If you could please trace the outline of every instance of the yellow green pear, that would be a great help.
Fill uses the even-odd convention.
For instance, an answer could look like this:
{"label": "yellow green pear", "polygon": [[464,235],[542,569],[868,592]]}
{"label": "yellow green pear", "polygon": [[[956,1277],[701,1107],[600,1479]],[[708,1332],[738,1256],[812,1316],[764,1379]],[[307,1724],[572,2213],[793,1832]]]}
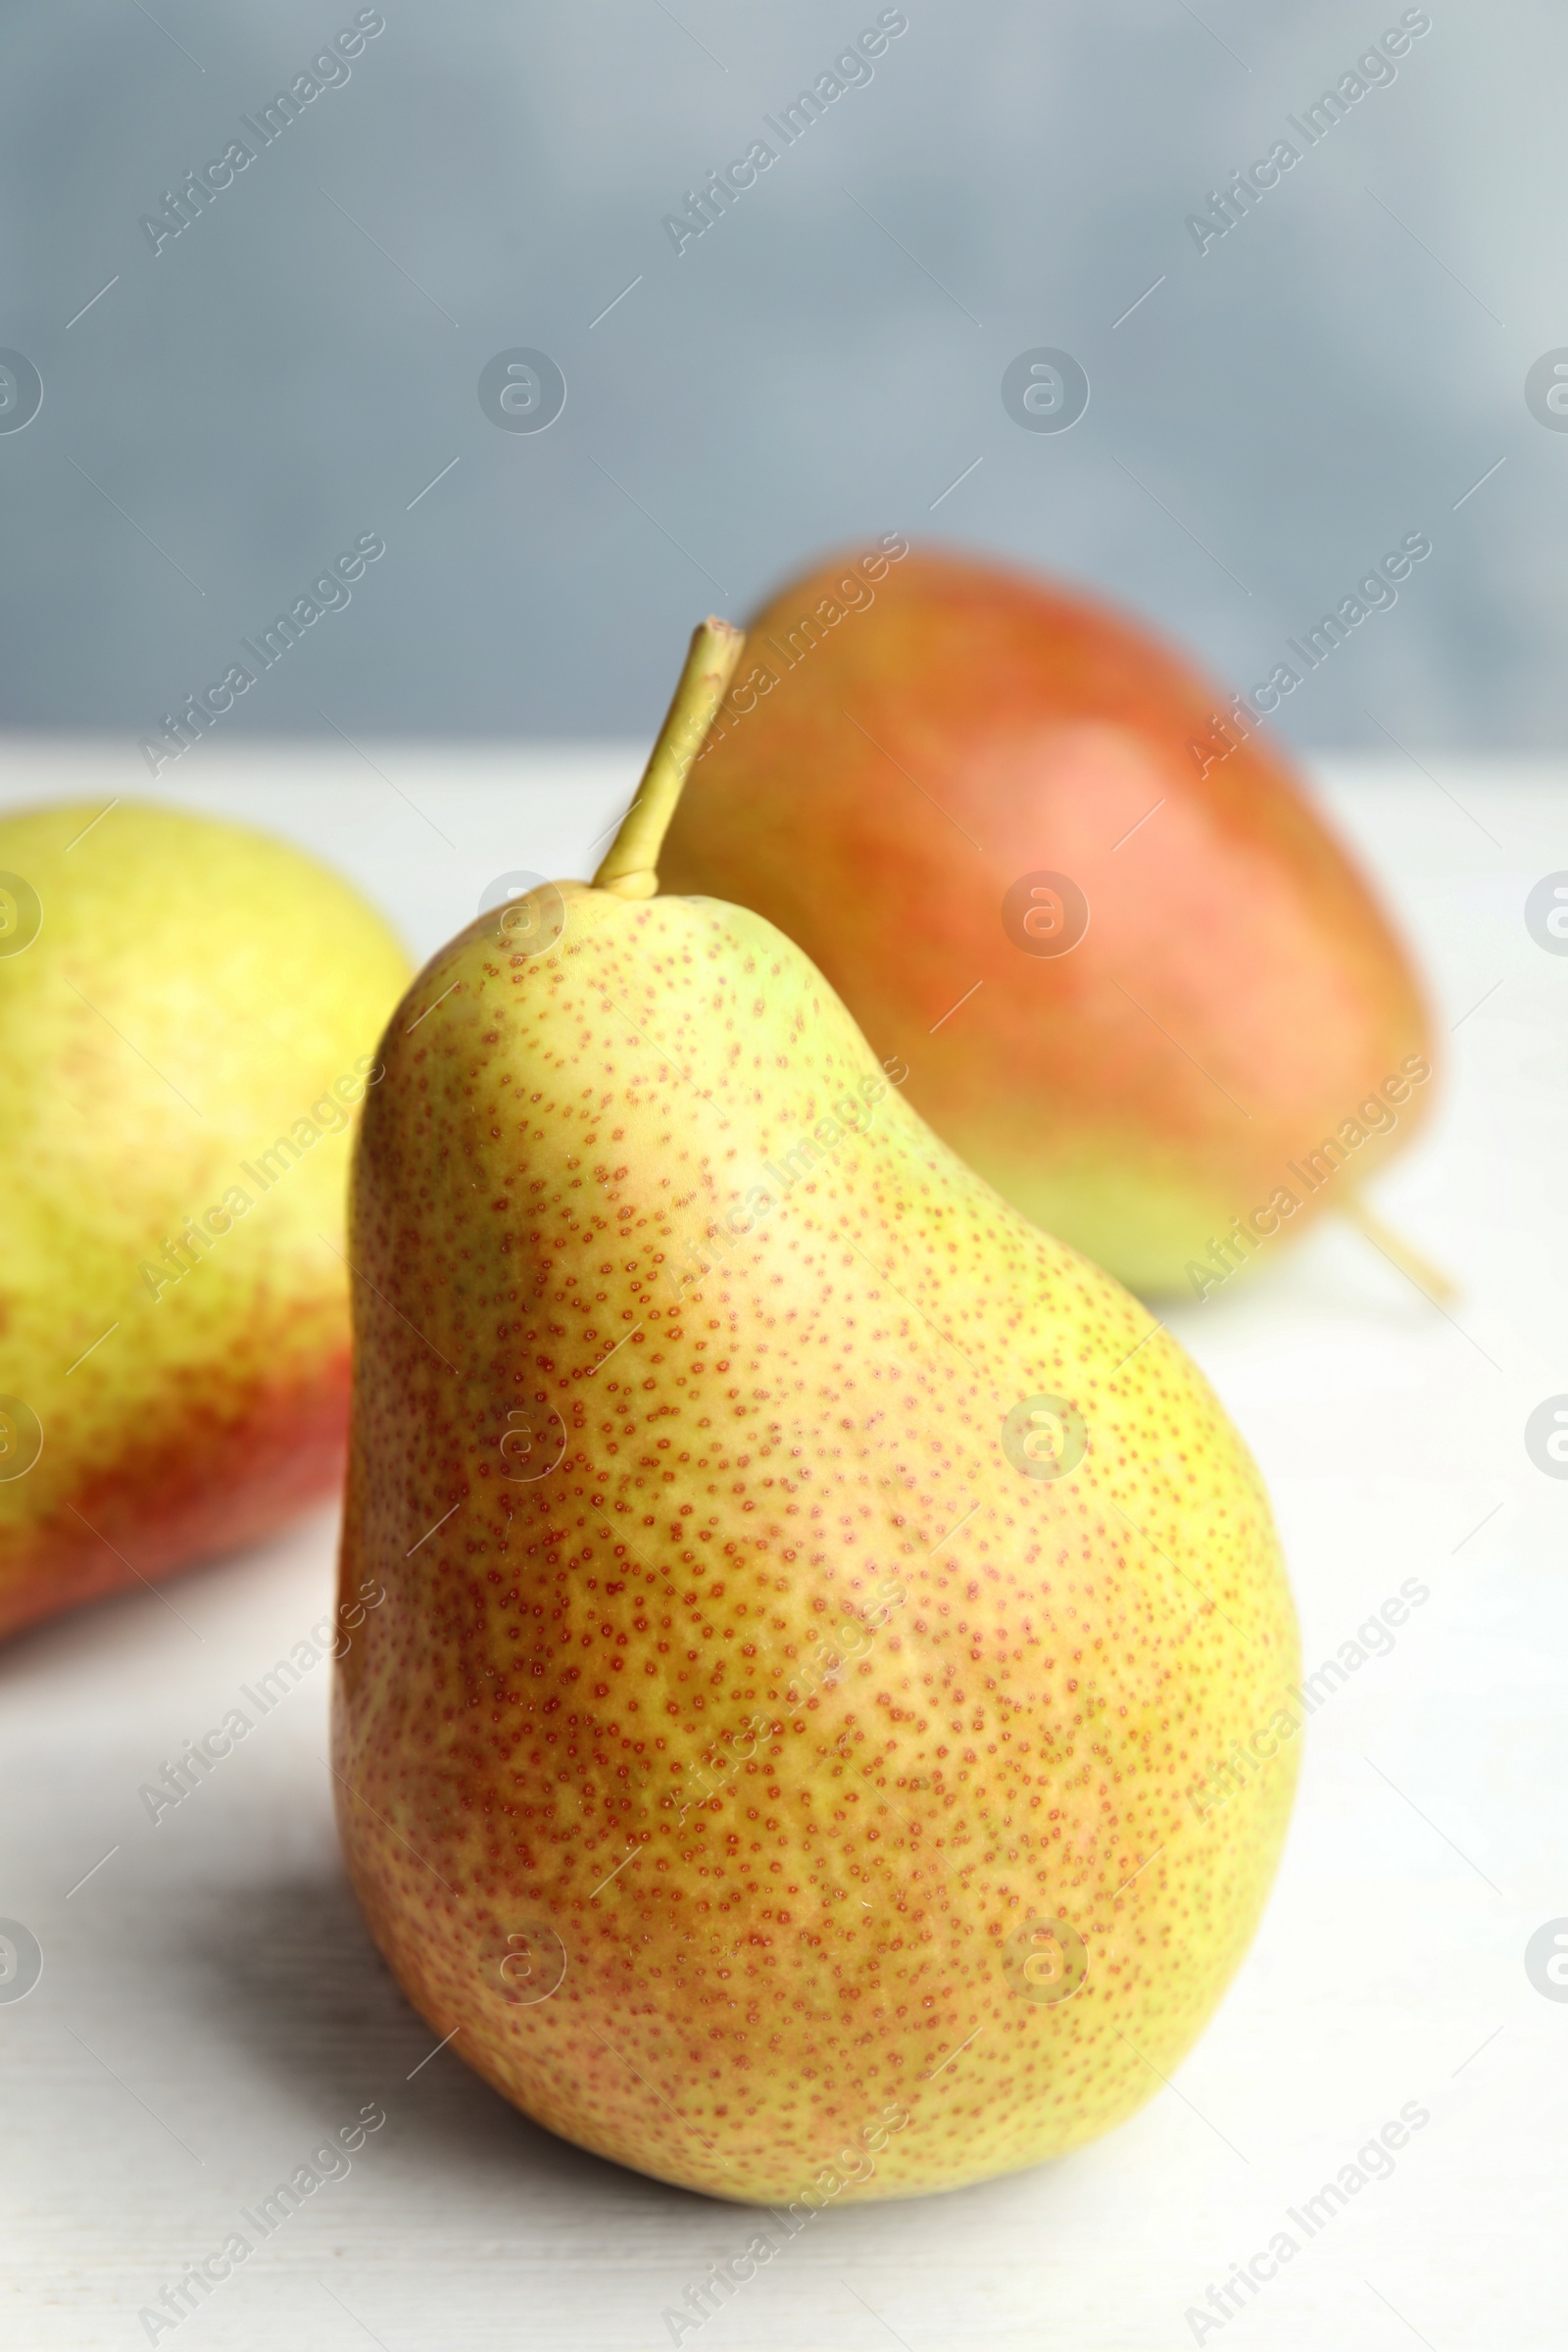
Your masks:
{"label": "yellow green pear", "polygon": [[372,1077],[375,1040],[410,967],[386,923],[343,881],[298,851],[250,828],[134,802],[98,800],[0,814],[0,1185],[8,1207],[0,1278],[0,1634],[121,1587],[145,1583],[270,1531],[340,1477],[348,1409],[349,1342],[345,1220],[350,1124]]}
{"label": "yellow green pear", "polygon": [[1116,1282],[1026,1221],[930,1133],[813,965],[761,916],[713,900],[655,896],[658,841],[738,649],[738,633],[708,623],[630,814],[592,887],[564,882],[469,926],[425,967],[393,1018],[354,1156],[355,1390],[341,1577],[349,1594],[370,1574],[387,1592],[337,1668],[335,1792],[351,1875],[378,1943],[434,2034],[531,2117],[582,2146],[692,2190],[791,2210],[951,2187],[1063,2153],[1131,2115],[1181,2063],[1250,1943],[1278,1859],[1296,1777],[1298,1640],[1266,1494],[1239,1435],[1183,1350]]}

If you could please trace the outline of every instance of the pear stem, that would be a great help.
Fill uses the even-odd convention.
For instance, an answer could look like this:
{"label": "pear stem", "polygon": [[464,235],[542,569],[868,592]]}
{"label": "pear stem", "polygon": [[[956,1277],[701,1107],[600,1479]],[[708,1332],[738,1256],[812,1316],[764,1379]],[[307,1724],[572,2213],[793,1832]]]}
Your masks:
{"label": "pear stem", "polygon": [[1456,1286],[1378,1217],[1358,1194],[1350,1192],[1339,1203],[1342,1215],[1436,1303],[1450,1299],[1457,1296]]}
{"label": "pear stem", "polygon": [[744,632],[723,620],[710,615],[694,632],[686,664],[635,796],[594,878],[593,888],[631,900],[651,899],[658,891],[657,861],[688,773],[709,734],[744,646]]}

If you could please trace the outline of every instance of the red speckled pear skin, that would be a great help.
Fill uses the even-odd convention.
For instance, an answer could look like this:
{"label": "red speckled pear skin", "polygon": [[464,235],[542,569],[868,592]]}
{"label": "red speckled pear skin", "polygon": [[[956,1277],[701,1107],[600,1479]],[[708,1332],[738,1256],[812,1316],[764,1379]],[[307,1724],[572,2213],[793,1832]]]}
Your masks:
{"label": "red speckled pear skin", "polygon": [[341,878],[288,844],[249,828],[129,799],[100,800],[0,812],[0,1636],[115,1591],[132,1590],[271,1533],[341,1480],[349,1412],[350,1342],[345,1238],[350,1134],[379,1030],[409,976],[409,959],[381,917]]}
{"label": "red speckled pear skin", "polygon": [[[907,1098],[954,1148],[1030,1216],[1144,1291],[1193,1293],[1188,1264],[1285,1190],[1297,1196],[1271,1221],[1288,1238],[1361,1180],[1421,1123],[1435,1088],[1405,1084],[1407,1057],[1436,1061],[1427,1013],[1409,959],[1362,877],[1262,733],[1218,732],[1229,700],[1149,633],[1079,596],[980,561],[916,550],[871,583],[844,561],[786,587],[751,625],[741,674],[674,817],[660,863],[665,889],[717,895],[761,911],[801,946],[839,992],[878,1052],[908,1059]],[[1088,901],[1088,930],[1066,954],[1034,953],[1003,918],[1005,894],[1025,875],[1065,873]],[[1289,1171],[1330,1138],[1347,1164],[1317,1189]],[[1355,1116],[1392,1080],[1402,1102]]]}
{"label": "red speckled pear skin", "polygon": [[1252,1936],[1285,1834],[1299,1741],[1281,1728],[1298,1664],[1294,1616],[1264,1490],[1238,1436],[1193,1363],[1113,1280],[1023,1220],[931,1135],[807,957],[755,913],[699,898],[630,903],[567,884],[565,936],[529,958],[481,919],[430,963],[393,1020],[354,1163],[355,1387],[341,1591],[385,1586],[336,1674],[334,1784],[349,1869],[376,1939],[432,2031],[515,2104],[564,2136],[656,2177],[739,2202],[886,2197],[954,2186],[1067,2150],[1135,2111],[1193,2044]]}
{"label": "red speckled pear skin", "polygon": [[103,1467],[85,1469],[61,1516],[22,1529],[6,1548],[0,1593],[0,1635],[99,1598],[160,1578],[261,1541],[335,1491],[343,1475],[350,1396],[349,1349],[326,1348],[307,1376],[290,1383],[262,1368],[246,1378],[212,1376],[172,1400],[171,1425],[155,1444],[143,1444]]}

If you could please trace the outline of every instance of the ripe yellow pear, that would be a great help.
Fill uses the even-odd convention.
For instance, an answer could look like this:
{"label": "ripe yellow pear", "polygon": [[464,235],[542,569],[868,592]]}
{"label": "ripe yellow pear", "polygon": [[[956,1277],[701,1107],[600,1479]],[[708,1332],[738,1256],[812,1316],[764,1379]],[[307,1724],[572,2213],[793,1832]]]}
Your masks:
{"label": "ripe yellow pear", "polygon": [[349,1130],[381,1026],[408,975],[408,958],[383,921],[345,883],[294,849],[247,828],[152,806],[97,801],[0,815],[0,1188],[7,1205],[0,1264],[0,1633],[267,1534],[340,1476],[348,1407],[348,1278],[344,1261]]}
{"label": "ripe yellow pear", "polygon": [[715,901],[654,896],[658,840],[739,640],[709,622],[633,808],[593,887],[564,883],[467,928],[424,969],[392,1021],[354,1159],[355,1396],[341,1576],[348,1595],[371,1573],[387,1592],[337,1669],[333,1772],[348,1865],[376,1939],[433,2032],[529,2115],[590,2150],[716,2197],[796,2207],[946,2188],[1061,2153],[1129,2116],[1187,2053],[1248,1945],[1276,1865],[1296,1776],[1295,1622],[1265,1493],[1242,1443],[1196,1367],[1117,1283],[1024,1220],[928,1131],[814,966],[761,916]]}

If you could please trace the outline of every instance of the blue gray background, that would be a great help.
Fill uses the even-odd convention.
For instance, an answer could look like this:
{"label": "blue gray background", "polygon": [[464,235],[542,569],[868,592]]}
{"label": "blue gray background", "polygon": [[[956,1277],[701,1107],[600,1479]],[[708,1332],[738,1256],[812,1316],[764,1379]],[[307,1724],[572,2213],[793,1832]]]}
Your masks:
{"label": "blue gray background", "polygon": [[[1550,0],[1431,1],[1432,31],[1238,227],[1200,256],[1184,220],[1403,13],[1381,0],[1084,3],[907,1],[908,30],[707,234],[676,256],[661,220],[878,17],[875,0],[794,0],[774,10],[664,0],[385,0],[386,29],[205,215],[154,256],[137,220],[357,16],[353,0],[68,0],[6,15],[0,173],[8,213],[0,337],[42,372],[44,405],[26,430],[0,435],[2,724],[144,732],[184,694],[203,686],[357,534],[379,531],[388,553],[224,720],[227,730],[599,737],[646,733],[663,705],[688,626],[709,608],[733,614],[822,548],[891,529],[1017,557],[1105,591],[1189,643],[1229,688],[1250,684],[1401,535],[1427,531],[1433,558],[1284,707],[1285,731],[1307,746],[1556,748],[1568,717],[1568,434],[1543,429],[1523,399],[1530,365],[1568,338],[1561,118],[1568,24]],[[1090,409],[1070,433],[1022,431],[1000,396],[1007,362],[1040,344],[1070,350],[1092,381]],[[499,431],[475,392],[486,361],[514,345],[550,353],[568,383],[565,411],[546,433]]]}

